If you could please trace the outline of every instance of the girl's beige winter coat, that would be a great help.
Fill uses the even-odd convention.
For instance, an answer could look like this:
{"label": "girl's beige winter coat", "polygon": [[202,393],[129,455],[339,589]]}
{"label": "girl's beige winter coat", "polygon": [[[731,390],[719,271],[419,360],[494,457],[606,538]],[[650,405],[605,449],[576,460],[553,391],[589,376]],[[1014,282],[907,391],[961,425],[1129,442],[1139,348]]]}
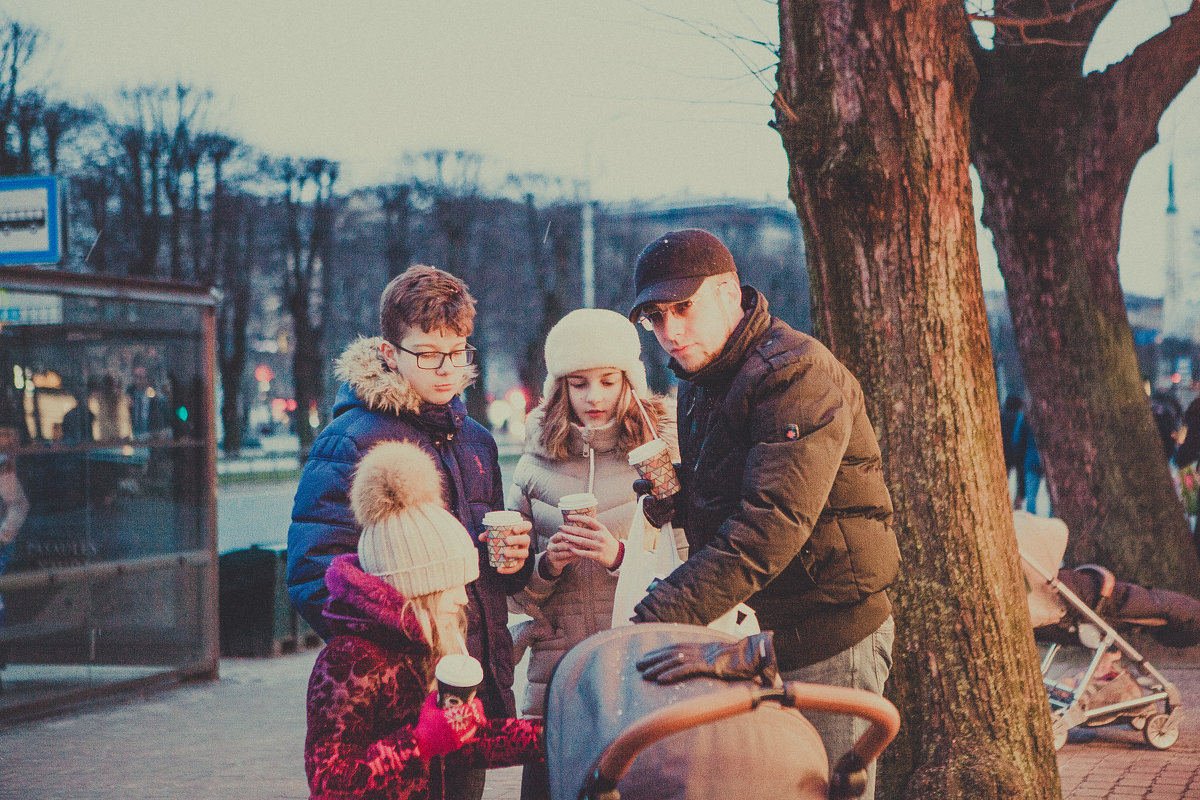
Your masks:
{"label": "girl's beige winter coat", "polygon": [[[549,540],[563,522],[556,503],[564,495],[588,491],[590,450],[594,449],[595,466],[592,490],[598,500],[598,518],[618,539],[626,539],[638,505],[631,485],[638,477],[634,468],[628,465],[627,453],[617,448],[615,424],[596,430],[572,425],[569,437],[570,456],[556,461],[539,445],[541,412],[536,410],[530,417],[525,451],[514,471],[514,482],[506,496],[507,505],[534,522],[533,535],[538,562],[543,558]],[[530,647],[527,689],[520,713],[529,716],[542,716],[545,687],[554,666],[571,647],[591,635],[610,627],[618,572],[612,572],[593,560],[581,559],[566,566],[559,577],[547,581],[536,566],[526,590],[510,597],[510,610],[533,617],[513,628],[515,664]],[[678,461],[673,418],[655,421]],[[681,558],[687,558],[687,544],[682,530],[674,531]]]}

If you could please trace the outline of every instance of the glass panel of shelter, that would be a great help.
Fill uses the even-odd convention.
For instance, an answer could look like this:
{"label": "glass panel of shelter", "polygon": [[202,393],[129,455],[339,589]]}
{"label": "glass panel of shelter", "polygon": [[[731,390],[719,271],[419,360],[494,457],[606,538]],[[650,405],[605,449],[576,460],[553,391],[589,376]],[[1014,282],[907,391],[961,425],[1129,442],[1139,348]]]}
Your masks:
{"label": "glass panel of shelter", "polygon": [[[4,604],[0,613],[0,665],[7,661],[0,707],[17,700],[23,683],[52,691],[55,685],[127,679],[132,665],[175,666],[199,658],[205,497],[203,432],[201,314],[198,308],[168,304],[69,296],[62,299],[62,319],[54,324],[0,325],[0,444],[30,508],[15,540],[0,555]],[[115,673],[99,665],[121,665]]]}

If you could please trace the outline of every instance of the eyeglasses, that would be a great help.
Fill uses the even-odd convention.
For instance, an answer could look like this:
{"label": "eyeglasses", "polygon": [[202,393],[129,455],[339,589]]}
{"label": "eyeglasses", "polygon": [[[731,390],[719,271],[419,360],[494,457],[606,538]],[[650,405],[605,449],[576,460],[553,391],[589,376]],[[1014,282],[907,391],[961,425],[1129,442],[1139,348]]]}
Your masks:
{"label": "eyeglasses", "polygon": [[476,349],[468,345],[465,349],[450,352],[432,351],[419,352],[410,350],[397,344],[396,349],[415,356],[417,366],[422,369],[433,370],[441,369],[448,357],[452,366],[461,368],[471,365],[475,359]]}
{"label": "eyeglasses", "polygon": [[[694,293],[690,298],[672,303],[658,305],[650,307],[639,315],[636,321],[647,331],[652,331],[655,327],[664,324],[668,313],[679,318],[683,318],[689,315],[697,297],[703,289]],[[713,288],[720,287],[730,282],[722,281],[709,285]]]}
{"label": "eyeglasses", "polygon": [[694,302],[693,298],[664,305],[657,306],[640,314],[637,321],[644,330],[651,331],[657,326],[664,324],[668,312],[677,317],[685,317],[689,312]]}

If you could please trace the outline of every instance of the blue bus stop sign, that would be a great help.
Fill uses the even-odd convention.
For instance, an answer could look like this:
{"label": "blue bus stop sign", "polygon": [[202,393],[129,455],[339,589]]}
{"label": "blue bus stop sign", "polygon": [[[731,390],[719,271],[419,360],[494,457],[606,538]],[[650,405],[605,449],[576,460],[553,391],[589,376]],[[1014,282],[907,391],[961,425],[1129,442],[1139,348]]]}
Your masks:
{"label": "blue bus stop sign", "polygon": [[63,255],[59,192],[57,178],[42,176],[23,176],[0,179],[0,265],[57,264]]}

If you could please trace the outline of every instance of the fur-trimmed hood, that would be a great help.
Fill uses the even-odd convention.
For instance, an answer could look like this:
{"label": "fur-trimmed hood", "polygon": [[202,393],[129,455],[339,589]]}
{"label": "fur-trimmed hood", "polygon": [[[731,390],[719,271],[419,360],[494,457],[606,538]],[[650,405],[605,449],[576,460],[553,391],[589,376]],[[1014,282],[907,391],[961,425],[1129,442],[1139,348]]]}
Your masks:
{"label": "fur-trimmed hood", "polygon": [[350,634],[373,638],[404,639],[429,646],[414,615],[404,617],[401,613],[406,598],[383,579],[364,572],[356,554],[344,554],[335,557],[325,575],[325,581],[330,593],[323,615],[329,623],[333,635]]}
{"label": "fur-trimmed hood", "polygon": [[[379,349],[383,337],[361,337],[346,347],[335,363],[335,376],[347,384],[359,400],[370,410],[398,414],[404,412],[415,414],[419,412],[423,401],[403,375],[390,369],[384,361]],[[464,370],[456,395],[460,393],[473,383],[477,375],[476,367],[472,366]]]}

